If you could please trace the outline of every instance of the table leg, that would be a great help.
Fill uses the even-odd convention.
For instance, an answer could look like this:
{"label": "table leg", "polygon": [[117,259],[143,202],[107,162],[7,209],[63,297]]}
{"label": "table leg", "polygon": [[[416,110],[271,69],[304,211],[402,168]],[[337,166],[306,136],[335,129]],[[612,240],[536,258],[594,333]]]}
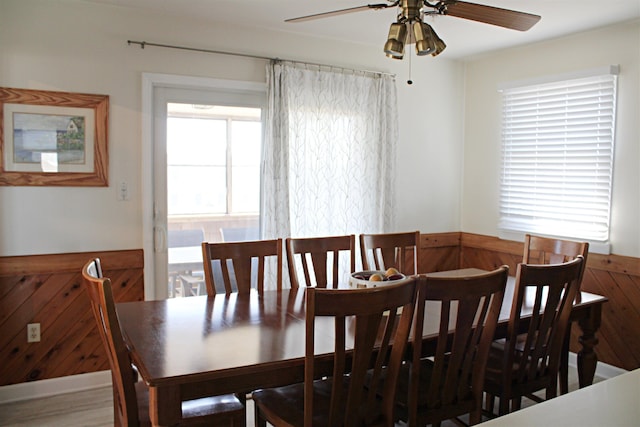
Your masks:
{"label": "table leg", "polygon": [[579,319],[579,325],[582,331],[582,336],[579,337],[579,341],[582,347],[577,356],[577,360],[579,387],[582,388],[592,384],[596,369],[597,361],[597,355],[593,349],[598,343],[596,333],[601,324],[601,313],[602,309],[601,304],[597,304],[589,308],[587,316]]}
{"label": "table leg", "polygon": [[171,387],[150,387],[149,392],[149,414],[151,422],[153,426],[171,426],[178,425],[181,419],[182,415],[180,392],[179,387]]}

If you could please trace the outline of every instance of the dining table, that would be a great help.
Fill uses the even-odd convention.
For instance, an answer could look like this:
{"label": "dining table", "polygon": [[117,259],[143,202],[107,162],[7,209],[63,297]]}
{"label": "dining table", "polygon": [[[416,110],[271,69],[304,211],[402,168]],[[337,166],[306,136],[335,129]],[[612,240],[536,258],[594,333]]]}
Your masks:
{"label": "dining table", "polygon": [[[243,294],[234,293],[150,301],[126,302],[118,303],[116,307],[123,333],[133,361],[142,379],[149,388],[149,414],[153,425],[164,426],[176,424],[180,418],[182,401],[227,393],[250,392],[257,389],[280,386],[304,381],[305,336],[305,287],[278,290],[266,290],[260,294],[256,290]],[[603,304],[607,301],[606,297],[581,291],[574,303],[571,315],[571,322],[577,322],[581,330],[580,342],[581,348],[577,356],[579,387],[585,387],[593,382],[597,360],[594,348],[598,342],[596,333],[600,325]],[[316,323],[316,369],[318,375],[330,375],[333,349],[333,324],[329,318],[317,318]],[[422,350],[427,355],[435,350],[439,319],[436,303],[426,302]],[[511,277],[508,282],[495,339],[505,337],[515,282]],[[462,269],[431,274],[438,275],[466,275],[482,272],[476,269]],[[521,326],[525,331],[527,325],[525,321]]]}

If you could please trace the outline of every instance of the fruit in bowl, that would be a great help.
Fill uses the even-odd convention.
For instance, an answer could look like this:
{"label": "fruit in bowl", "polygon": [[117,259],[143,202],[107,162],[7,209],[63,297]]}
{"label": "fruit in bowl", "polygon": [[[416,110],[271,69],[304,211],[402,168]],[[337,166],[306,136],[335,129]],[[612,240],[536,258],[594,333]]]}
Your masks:
{"label": "fruit in bowl", "polygon": [[358,288],[362,288],[373,287],[391,284],[406,278],[406,276],[394,268],[390,268],[385,271],[372,270],[355,272],[351,274],[350,281],[350,286]]}

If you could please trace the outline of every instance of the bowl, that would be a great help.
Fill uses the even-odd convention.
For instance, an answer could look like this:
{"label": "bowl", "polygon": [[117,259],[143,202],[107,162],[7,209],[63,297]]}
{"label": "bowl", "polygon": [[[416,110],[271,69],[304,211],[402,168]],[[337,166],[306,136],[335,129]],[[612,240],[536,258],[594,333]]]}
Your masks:
{"label": "bowl", "polygon": [[[351,273],[349,281],[350,287],[357,288],[369,288],[394,284],[407,278],[405,275],[396,271],[393,274],[387,275],[385,271],[371,270],[361,271]],[[382,280],[369,280],[375,274],[381,276]]]}

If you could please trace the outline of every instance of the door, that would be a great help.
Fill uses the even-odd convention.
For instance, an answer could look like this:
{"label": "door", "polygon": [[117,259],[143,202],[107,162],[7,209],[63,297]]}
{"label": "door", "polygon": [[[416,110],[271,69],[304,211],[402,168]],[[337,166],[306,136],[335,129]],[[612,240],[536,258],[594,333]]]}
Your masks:
{"label": "door", "polygon": [[260,174],[262,143],[262,121],[265,97],[263,89],[183,88],[156,86],[153,90],[153,219],[154,252],[153,261],[155,299],[170,297],[184,297],[206,294],[203,275],[201,241],[217,242],[237,240],[257,240],[259,236]]}

